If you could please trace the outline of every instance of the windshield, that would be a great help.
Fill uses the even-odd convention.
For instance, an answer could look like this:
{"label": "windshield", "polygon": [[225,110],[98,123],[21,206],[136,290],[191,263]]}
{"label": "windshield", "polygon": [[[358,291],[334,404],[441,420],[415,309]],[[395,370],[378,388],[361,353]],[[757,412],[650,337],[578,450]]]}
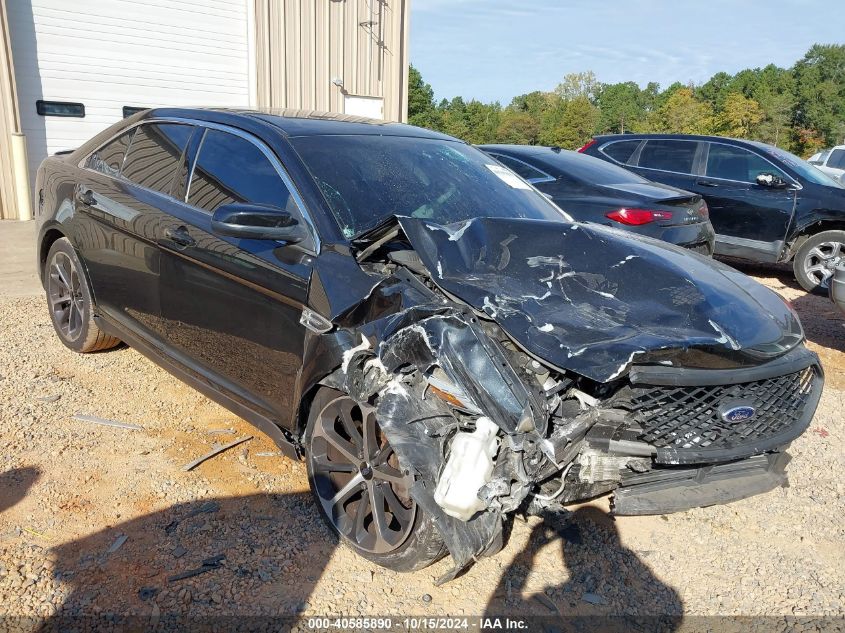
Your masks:
{"label": "windshield", "polygon": [[762,145],[762,149],[766,152],[780,160],[806,180],[816,184],[841,188],[842,186],[826,174],[802,159],[782,149],[766,145]]}
{"label": "windshield", "polygon": [[296,137],[289,139],[319,187],[347,238],[352,238],[395,214],[428,219],[444,225],[478,217],[508,217],[551,220],[569,220],[560,210],[523,180],[477,149],[459,142],[421,138],[368,135],[325,135]]}

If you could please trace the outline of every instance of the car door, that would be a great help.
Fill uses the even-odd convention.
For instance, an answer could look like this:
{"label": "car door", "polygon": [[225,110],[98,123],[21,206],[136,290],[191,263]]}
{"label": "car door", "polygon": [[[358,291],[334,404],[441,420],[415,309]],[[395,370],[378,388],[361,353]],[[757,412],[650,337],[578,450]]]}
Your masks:
{"label": "car door", "polygon": [[[704,162],[703,175],[696,179],[696,190],[704,196],[709,208],[711,222],[716,233],[716,253],[761,261],[777,261],[784,246],[784,240],[795,209],[797,190],[793,180],[768,160],[746,148],[719,142],[708,142]],[[762,173],[773,174],[789,184],[785,186],[775,187],[758,184],[755,179]]]}
{"label": "car door", "polygon": [[183,124],[150,122],[133,128],[107,143],[86,158],[75,193],[75,218],[80,224],[78,247],[89,274],[98,308],[126,327],[148,338],[161,337],[159,293],[160,258],[156,239],[159,227],[175,201],[170,194],[176,172],[194,128]]}
{"label": "car door", "polygon": [[237,402],[271,419],[286,420],[291,415],[296,376],[301,367],[305,331],[300,319],[306,296],[314,248],[313,238],[292,246],[269,240],[240,239],[215,235],[211,225],[213,212],[223,204],[235,202],[267,204],[283,208],[302,222],[302,201],[275,155],[260,140],[238,131],[215,127],[206,129],[192,152],[184,188],[183,201],[165,224],[159,243],[162,250],[161,300],[170,351],[178,362],[213,383],[214,387]]}

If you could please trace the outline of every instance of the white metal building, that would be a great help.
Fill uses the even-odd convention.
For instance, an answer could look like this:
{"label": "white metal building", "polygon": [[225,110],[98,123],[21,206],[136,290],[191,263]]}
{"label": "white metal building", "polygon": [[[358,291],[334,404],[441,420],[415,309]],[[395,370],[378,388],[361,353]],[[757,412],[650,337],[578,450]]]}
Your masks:
{"label": "white metal building", "polygon": [[28,196],[38,163],[50,153],[73,148],[122,117],[144,107],[196,105],[246,107],[264,106],[333,111],[403,121],[407,112],[407,49],[409,0],[130,0],[0,0],[0,136],[0,218],[28,218]]}

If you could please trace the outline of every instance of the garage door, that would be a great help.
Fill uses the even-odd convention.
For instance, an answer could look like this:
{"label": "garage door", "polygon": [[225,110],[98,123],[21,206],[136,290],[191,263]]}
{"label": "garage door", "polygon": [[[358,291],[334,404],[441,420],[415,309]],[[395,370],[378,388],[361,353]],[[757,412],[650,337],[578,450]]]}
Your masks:
{"label": "garage door", "polygon": [[[65,0],[10,0],[7,8],[23,131],[27,137],[31,180],[40,161],[49,153],[78,147],[81,143],[124,116],[124,108],[199,105],[248,106],[250,101],[248,16],[247,0],[158,0],[87,0],[78,3]],[[85,116],[58,116],[48,113],[81,114],[81,107],[69,104],[82,104]],[[38,114],[37,104],[40,100],[46,116]]]}

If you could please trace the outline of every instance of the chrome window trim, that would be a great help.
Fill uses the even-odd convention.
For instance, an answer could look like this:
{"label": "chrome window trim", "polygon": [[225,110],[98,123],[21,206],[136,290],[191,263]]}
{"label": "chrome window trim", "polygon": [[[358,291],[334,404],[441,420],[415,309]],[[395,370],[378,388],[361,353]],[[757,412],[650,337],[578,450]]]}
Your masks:
{"label": "chrome window trim", "polygon": [[[636,139],[616,139],[608,141],[598,147],[598,151],[615,163],[623,167],[632,167],[645,170],[699,178],[710,178],[714,180],[744,184],[757,184],[754,182],[733,180],[706,175],[706,164],[709,153],[709,144],[717,144],[742,149],[760,157],[786,176],[791,186],[799,190],[804,188],[799,181],[798,183],[794,178],[763,155],[744,147],[719,141],[703,140],[690,140],[657,137],[653,138],[640,139],[640,141],[659,140],[699,143],[707,145],[703,161],[704,174],[699,174],[652,168],[629,163],[621,163],[603,151],[610,144]],[[635,150],[632,157],[646,145],[642,144]],[[636,160],[639,161],[639,155]]]}
{"label": "chrome window trim", "polygon": [[[516,175],[528,182],[532,184],[551,182],[555,181],[557,179],[540,169],[522,160],[513,156],[493,151],[487,152],[498,160],[502,157],[515,161],[524,165],[531,169],[545,175],[543,177],[535,178],[524,178],[517,173]],[[503,163],[506,168],[508,166]]]}
{"label": "chrome window trim", "polygon": [[[241,137],[256,146],[272,165],[290,193],[308,227],[314,244],[314,249],[305,248],[316,255],[320,255],[322,244],[316,226],[306,205],[301,195],[279,159],[265,143],[253,135],[240,129],[225,125],[207,121],[180,117],[158,117],[144,119],[122,129],[102,143],[79,161],[77,167],[111,178],[116,177],[91,169],[85,165],[92,154],[98,151],[122,135],[144,124],[169,123],[184,124],[209,129],[214,129]],[[187,200],[190,188],[190,178],[186,188],[184,200],[148,188],[133,182],[123,179],[135,186],[170,198],[207,213],[207,211],[188,204]],[[203,137],[197,152],[197,156],[205,139],[203,131]],[[124,162],[131,146],[131,141],[124,157]],[[196,159],[191,167],[191,177],[196,163]]]}
{"label": "chrome window trim", "polygon": [[607,147],[612,144],[623,142],[636,142],[637,145],[632,152],[629,160],[635,156],[639,157],[639,152],[645,144],[642,142],[648,139],[630,139],[623,138],[621,139],[616,139],[610,140],[598,146],[597,150],[603,154],[607,158],[615,164],[624,167],[636,166],[629,163],[624,163],[619,161],[603,151]]}

